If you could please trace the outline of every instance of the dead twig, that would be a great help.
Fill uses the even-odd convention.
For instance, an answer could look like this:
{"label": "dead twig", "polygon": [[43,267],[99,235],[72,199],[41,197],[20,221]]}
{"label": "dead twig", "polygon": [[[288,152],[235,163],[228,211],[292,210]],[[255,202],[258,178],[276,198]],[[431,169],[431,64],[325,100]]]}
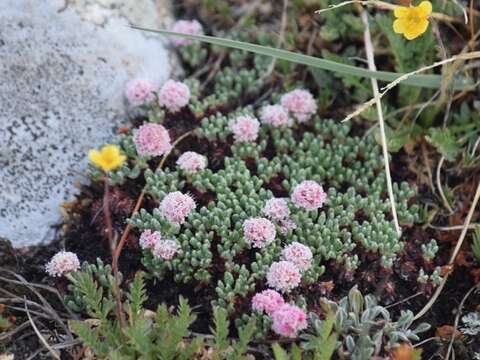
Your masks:
{"label": "dead twig", "polygon": [[25,311],[28,317],[30,323],[32,327],[40,341],[55,359],[60,360],[61,360],[60,355],[57,351],[52,348],[51,347],[48,342],[40,332],[37,327],[29,311],[26,302],[25,304]]}
{"label": "dead twig", "polygon": [[454,212],[447,199],[444,193],[443,188],[441,181],[441,169],[446,158],[442,156],[437,167],[436,176],[436,182],[439,194],[445,207],[447,208],[450,214],[453,214]]}
{"label": "dead twig", "polygon": [[[356,4],[364,6],[372,6],[378,8],[382,10],[393,10],[399,6],[394,4],[393,4],[382,1],[374,0],[353,0],[349,1],[345,1],[341,3],[335,5],[331,5],[324,9],[318,10],[314,13],[319,14],[342,7],[347,5]],[[445,22],[462,23],[460,19],[440,13],[433,12],[431,15],[432,18]]]}
{"label": "dead twig", "polygon": [[[379,127],[380,127],[381,142],[384,161],[387,186],[390,202],[392,215],[396,230],[398,235],[401,236],[401,230],[398,219],[395,203],[395,198],[393,193],[393,189],[389,163],[389,156],[385,131],[385,127],[382,107],[380,98],[377,98],[376,103]],[[364,38],[369,70],[376,71],[376,68],[374,58],[374,53],[367,14],[364,9],[360,7],[361,18],[365,27]],[[375,98],[379,96],[379,89],[377,80],[371,77],[371,82]]]}
{"label": "dead twig", "polygon": [[356,110],[352,113],[345,117],[342,121],[343,122],[347,121],[357,116],[364,111],[370,107],[385,96],[389,91],[404,81],[412,76],[425,71],[450,63],[457,61],[475,59],[480,57],[480,50],[475,52],[461,53],[444,60],[436,62],[433,64],[423,67],[411,72],[402,75],[382,88],[382,92],[375,96],[371,99],[363,104]]}
{"label": "dead twig", "polygon": [[454,323],[454,326],[446,355],[445,360],[449,360],[451,352],[453,348],[453,345],[460,317],[461,316],[464,304],[467,299],[474,291],[479,289],[480,285],[478,284],[477,284],[470,289],[463,298],[458,308]]}

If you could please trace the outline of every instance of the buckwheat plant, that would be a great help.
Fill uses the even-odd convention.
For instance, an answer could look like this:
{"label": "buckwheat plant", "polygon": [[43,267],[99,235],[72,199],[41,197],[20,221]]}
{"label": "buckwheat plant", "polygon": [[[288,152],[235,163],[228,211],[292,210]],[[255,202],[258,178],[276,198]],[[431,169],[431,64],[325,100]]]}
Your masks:
{"label": "buckwheat plant", "polygon": [[[259,337],[275,333],[279,336],[295,337],[306,328],[306,321],[301,314],[313,306],[307,295],[325,272],[327,261],[353,277],[365,254],[385,268],[391,268],[403,247],[403,239],[398,235],[392,222],[380,148],[372,135],[360,136],[353,134],[350,124],[322,118],[317,115],[317,101],[313,94],[301,85],[275,90],[274,94],[265,91],[265,80],[261,77],[271,63],[260,56],[250,57],[236,50],[226,54],[226,66],[217,73],[208,87],[204,90],[196,79],[186,79],[181,82],[171,81],[159,86],[158,100],[144,106],[147,121],[123,136],[121,148],[131,161],[117,172],[119,182],[136,169],[144,176],[147,195],[152,201],[128,220],[138,235],[143,254],[142,261],[150,277],[162,282],[167,275],[179,284],[186,284],[194,289],[211,289],[210,305],[225,309],[230,317],[235,315],[237,328],[241,329],[254,317]],[[411,225],[418,219],[418,207],[411,203],[416,191],[406,183],[395,183],[393,187],[401,225]],[[275,317],[252,308],[251,302],[253,295],[269,290],[279,292],[285,301],[284,313]],[[173,148],[176,133],[169,131],[167,117],[191,119],[193,130],[188,142],[194,147]],[[184,61],[188,62],[189,48],[201,46],[194,42],[180,45]],[[171,158],[168,167],[157,168],[159,158],[168,154]],[[290,331],[285,324],[289,313],[298,320]]]}

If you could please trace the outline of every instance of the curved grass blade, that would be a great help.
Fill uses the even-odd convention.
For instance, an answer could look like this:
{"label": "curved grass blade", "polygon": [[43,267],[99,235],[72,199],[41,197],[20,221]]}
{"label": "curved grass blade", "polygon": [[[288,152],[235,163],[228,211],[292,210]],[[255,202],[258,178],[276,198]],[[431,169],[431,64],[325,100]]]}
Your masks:
{"label": "curved grass blade", "polygon": [[[391,82],[404,74],[400,73],[381,71],[372,71],[367,69],[310,56],[279,49],[228,39],[204,35],[193,35],[164,30],[160,30],[150,29],[132,25],[132,28],[139,30],[157,33],[170,36],[181,37],[192,40],[196,40],[219,46],[227,47],[252,52],[257,54],[269,56],[292,62],[343,74],[369,78],[374,78],[380,81]],[[436,89],[441,87],[442,81],[442,76],[431,74],[419,74],[412,76],[401,83],[404,85],[408,85],[416,87],[431,88]],[[453,89],[458,90],[463,89],[472,84],[465,79],[456,79],[453,84]]]}

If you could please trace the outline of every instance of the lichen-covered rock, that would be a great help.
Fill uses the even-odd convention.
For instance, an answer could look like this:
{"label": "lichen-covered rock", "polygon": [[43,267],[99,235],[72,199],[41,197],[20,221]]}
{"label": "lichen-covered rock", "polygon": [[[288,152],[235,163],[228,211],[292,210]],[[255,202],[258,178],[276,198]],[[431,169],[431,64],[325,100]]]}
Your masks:
{"label": "lichen-covered rock", "polygon": [[[145,26],[167,26],[166,14],[155,11],[165,1],[145,0],[141,1],[127,0],[117,1],[118,7],[110,10],[101,0],[66,2],[59,0],[40,1],[34,0],[2,0],[0,7],[0,71],[2,75],[0,86],[0,235],[11,240],[14,246],[30,245],[50,239],[50,226],[60,221],[60,203],[75,193],[74,183],[86,165],[87,150],[113,138],[115,127],[123,123],[126,110],[123,94],[126,82],[133,77],[147,76],[161,85],[169,76],[172,68],[166,40],[128,28],[128,21]],[[138,9],[152,9],[142,18],[127,10],[138,3]],[[95,5],[102,16],[101,22],[88,18],[95,14]]]}

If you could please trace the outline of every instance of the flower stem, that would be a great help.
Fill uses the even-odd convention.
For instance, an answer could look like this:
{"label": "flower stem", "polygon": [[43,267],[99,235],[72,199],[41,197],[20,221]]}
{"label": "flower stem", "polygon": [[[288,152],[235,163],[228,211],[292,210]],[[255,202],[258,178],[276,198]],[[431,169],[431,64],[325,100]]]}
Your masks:
{"label": "flower stem", "polygon": [[[110,190],[107,176],[104,181],[104,186],[103,209],[104,215],[107,228],[107,234],[109,242],[112,258],[115,256],[117,246],[115,239],[113,235],[113,230],[110,209]],[[116,311],[120,324],[120,330],[123,335],[125,326],[125,318],[122,309],[123,308],[120,293],[119,278],[118,267],[114,268],[112,267],[114,274],[114,282],[112,291],[115,298],[116,306]]]}

